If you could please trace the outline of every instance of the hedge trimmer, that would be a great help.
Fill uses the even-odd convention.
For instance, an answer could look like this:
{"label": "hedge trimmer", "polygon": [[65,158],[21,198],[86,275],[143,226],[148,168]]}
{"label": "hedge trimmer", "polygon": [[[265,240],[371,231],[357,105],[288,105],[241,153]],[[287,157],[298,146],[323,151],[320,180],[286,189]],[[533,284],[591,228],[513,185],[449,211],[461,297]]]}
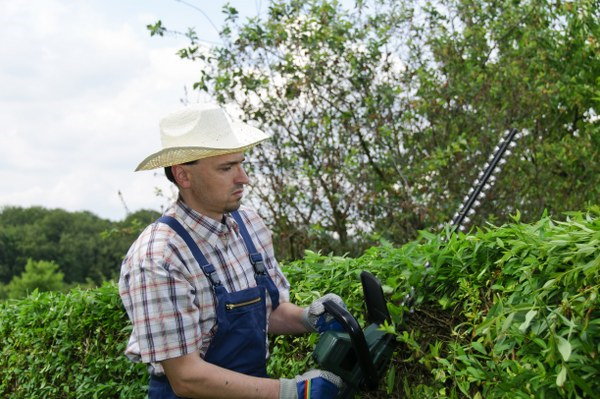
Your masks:
{"label": "hedge trimmer", "polygon": [[[483,167],[458,210],[454,215],[449,223],[450,227],[450,235],[457,231],[465,231],[467,225],[485,197],[496,181],[496,174],[500,172],[501,168],[506,162],[505,156],[510,155],[511,151],[517,144],[514,140],[518,139],[522,136],[517,133],[517,129],[513,128],[505,133]],[[413,286],[405,297],[402,303],[403,306],[411,306],[415,296],[415,291]],[[428,261],[425,265],[425,270],[431,266]]]}
{"label": "hedge trimmer", "polygon": [[[344,390],[339,393],[338,398],[353,398],[358,391],[374,390],[378,387],[381,377],[387,372],[395,346],[395,337],[381,329],[381,325],[391,320],[380,282],[370,272],[362,271],[361,278],[367,311],[368,326],[362,330],[355,318],[345,309],[330,301],[324,303],[325,308],[344,328],[344,332],[328,331],[322,334],[313,352],[313,356],[320,368],[332,372],[341,377],[345,384]],[[458,230],[463,231],[470,218],[496,180],[494,173],[498,173],[501,167],[506,161],[502,158],[510,153],[509,148],[515,146],[516,129],[511,129],[503,137],[483,168],[469,192],[465,197],[462,205],[452,218],[451,225],[451,234]],[[414,286],[403,302],[405,306],[414,300]],[[430,267],[428,262],[425,267]]]}
{"label": "hedge trimmer", "polygon": [[465,197],[463,203],[459,209],[454,215],[451,222],[452,232],[457,230],[464,231],[465,227],[470,221],[470,217],[476,212],[476,208],[481,204],[481,201],[496,181],[494,174],[498,173],[506,162],[505,156],[510,154],[510,149],[515,147],[517,143],[513,141],[517,135],[517,130],[513,128],[505,134],[490,156],[469,192]]}
{"label": "hedge trimmer", "polygon": [[344,308],[331,301],[324,302],[325,310],[331,314],[340,324],[344,328],[345,332],[327,331],[321,335],[313,353],[314,358],[321,369],[329,371],[339,376],[345,383],[344,389],[338,394],[337,398],[344,399],[353,398],[357,391],[376,389],[382,376],[386,373],[395,347],[395,337],[379,328],[383,324],[391,321],[386,302],[379,280],[366,270],[360,274],[367,311],[367,319],[368,325],[363,331],[354,317]]}

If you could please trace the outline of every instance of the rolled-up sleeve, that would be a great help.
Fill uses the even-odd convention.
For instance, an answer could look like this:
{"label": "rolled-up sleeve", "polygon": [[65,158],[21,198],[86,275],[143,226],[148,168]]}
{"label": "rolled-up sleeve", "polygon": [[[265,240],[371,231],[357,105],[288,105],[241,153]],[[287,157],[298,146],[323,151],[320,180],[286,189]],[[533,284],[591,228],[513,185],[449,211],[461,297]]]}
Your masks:
{"label": "rolled-up sleeve", "polygon": [[199,323],[200,315],[200,310],[194,302],[195,294],[194,288],[177,268],[165,263],[159,263],[150,259],[141,260],[139,267],[131,268],[128,274],[123,276],[121,290],[127,312],[133,324],[133,333],[136,339],[140,360],[145,363],[154,363],[181,356],[197,350],[202,339],[202,334]]}

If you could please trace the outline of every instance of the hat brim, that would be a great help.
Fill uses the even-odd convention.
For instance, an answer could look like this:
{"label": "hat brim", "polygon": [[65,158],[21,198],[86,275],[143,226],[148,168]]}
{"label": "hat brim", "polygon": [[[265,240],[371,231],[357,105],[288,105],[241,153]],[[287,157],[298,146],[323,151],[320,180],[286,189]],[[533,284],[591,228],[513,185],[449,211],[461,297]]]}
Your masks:
{"label": "hat brim", "polygon": [[176,165],[214,156],[246,151],[263,141],[267,140],[270,136],[260,130],[245,124],[237,123],[233,123],[237,131],[241,133],[246,142],[239,146],[228,148],[211,148],[195,146],[175,147],[169,147],[152,154],[147,157],[136,167],[135,171],[149,170]]}
{"label": "hat brim", "polygon": [[255,143],[244,147],[232,149],[214,149],[198,147],[177,147],[164,149],[149,156],[145,159],[136,167],[135,171],[150,170],[162,167],[166,167],[180,164],[214,156],[247,151],[259,143]]}

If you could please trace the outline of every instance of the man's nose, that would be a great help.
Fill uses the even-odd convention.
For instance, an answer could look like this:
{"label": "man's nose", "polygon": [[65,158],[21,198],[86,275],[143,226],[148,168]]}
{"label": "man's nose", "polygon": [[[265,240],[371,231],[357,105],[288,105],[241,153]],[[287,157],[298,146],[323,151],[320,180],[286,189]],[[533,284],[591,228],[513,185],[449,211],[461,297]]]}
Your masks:
{"label": "man's nose", "polygon": [[249,182],[249,178],[243,167],[243,166],[240,165],[238,169],[238,172],[236,176],[236,180],[235,183],[238,184],[248,184]]}

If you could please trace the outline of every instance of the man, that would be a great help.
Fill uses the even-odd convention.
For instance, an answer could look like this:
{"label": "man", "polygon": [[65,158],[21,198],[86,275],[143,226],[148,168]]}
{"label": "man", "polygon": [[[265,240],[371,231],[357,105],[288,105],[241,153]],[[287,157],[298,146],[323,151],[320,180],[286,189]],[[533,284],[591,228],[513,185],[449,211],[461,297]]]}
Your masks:
{"label": "man", "polygon": [[339,297],[330,293],[304,309],[289,302],[289,284],[283,275],[274,256],[270,232],[254,210],[241,206],[244,190],[249,181],[243,167],[244,151],[270,137],[258,129],[230,120],[221,108],[211,105],[194,105],[169,115],[160,122],[162,149],[146,158],[135,170],[148,170],[164,166],[167,177],[179,188],[179,198],[159,220],[146,228],[131,247],[123,261],[118,290],[134,327],[125,353],[131,360],[147,363],[151,372],[149,398],[334,398],[342,384],[339,376],[315,369],[293,379],[269,379],[266,374],[267,334],[294,334],[340,328],[338,323],[324,313],[323,302],[328,299],[344,305]]}

